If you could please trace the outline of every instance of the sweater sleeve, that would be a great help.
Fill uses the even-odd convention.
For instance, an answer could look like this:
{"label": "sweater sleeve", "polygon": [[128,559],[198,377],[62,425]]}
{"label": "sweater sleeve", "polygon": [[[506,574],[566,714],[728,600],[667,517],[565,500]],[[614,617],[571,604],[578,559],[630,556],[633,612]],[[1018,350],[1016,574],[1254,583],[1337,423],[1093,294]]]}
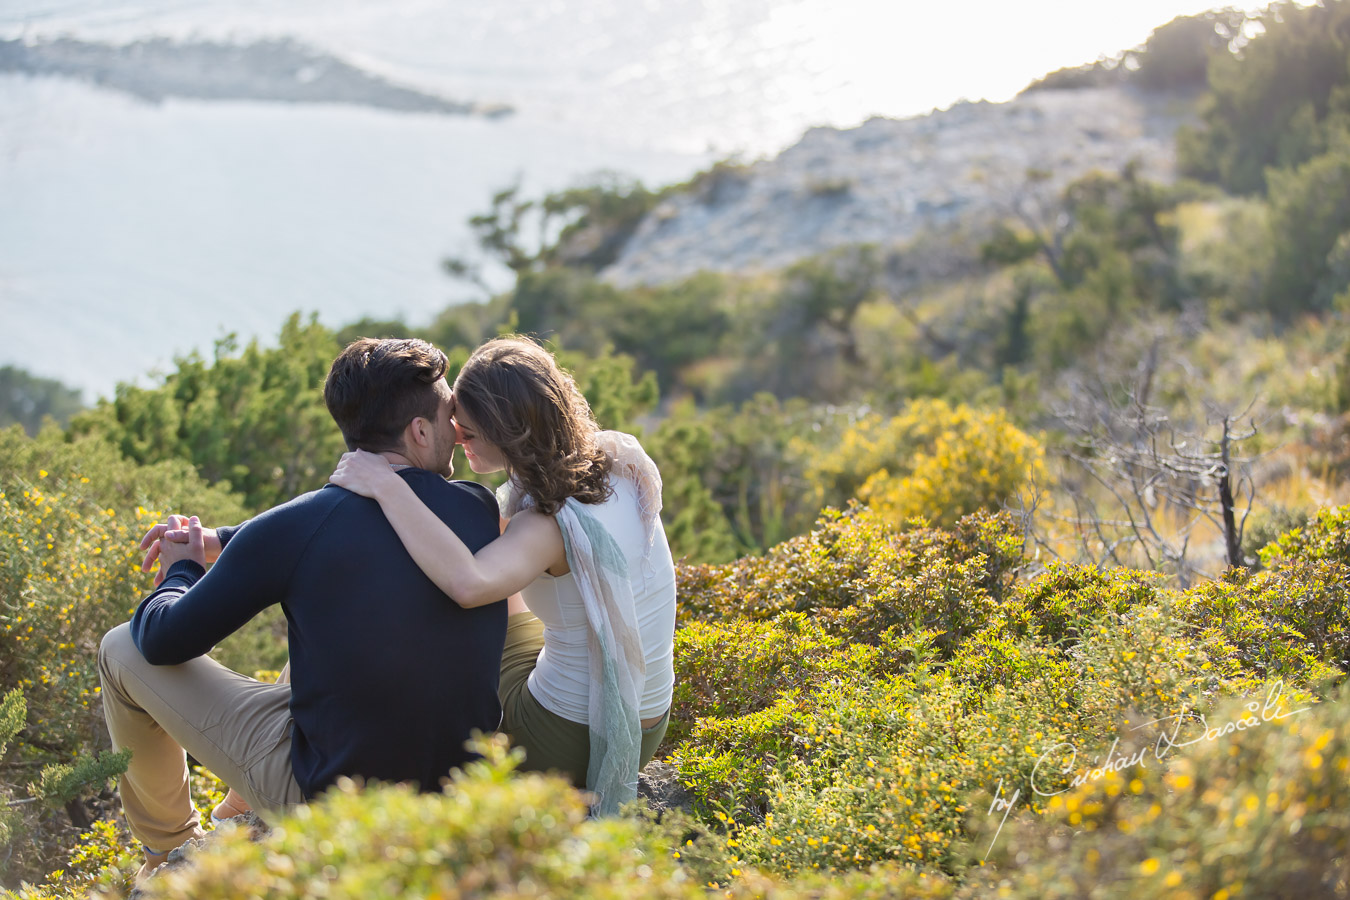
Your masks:
{"label": "sweater sleeve", "polygon": [[249,519],[236,525],[230,526],[221,526],[216,528],[217,536],[220,541],[223,550],[229,543],[237,532],[253,520]]}
{"label": "sweater sleeve", "polygon": [[249,529],[233,528],[219,559],[208,572],[195,562],[182,560],[171,566],[159,587],[141,602],[130,623],[134,642],[149,664],[161,665],[178,664],[208,653],[214,646],[267,607],[282,601],[302,550],[315,529],[297,521],[282,507],[251,520]]}

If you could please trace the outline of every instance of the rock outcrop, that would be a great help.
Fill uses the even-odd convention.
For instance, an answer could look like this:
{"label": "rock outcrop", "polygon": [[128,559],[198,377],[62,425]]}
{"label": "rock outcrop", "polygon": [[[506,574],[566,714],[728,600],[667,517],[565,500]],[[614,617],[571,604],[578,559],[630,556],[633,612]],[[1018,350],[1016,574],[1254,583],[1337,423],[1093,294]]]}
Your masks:
{"label": "rock outcrop", "polygon": [[1186,100],[1119,87],[1087,89],[1031,92],[1006,103],[965,103],[921,117],[900,120],[875,118],[853,129],[815,128],[776,158],[745,166],[721,165],[691,183],[690,188],[663,201],[644,220],[615,262],[603,271],[603,278],[621,286],[677,281],[703,269],[728,272],[774,270],[838,246],[865,243],[889,246],[906,243],[922,232],[985,224],[1011,215],[1015,202],[1030,189],[1050,195],[1091,170],[1117,171],[1134,159],[1147,177],[1166,180],[1173,176],[1175,130],[1193,114]]}
{"label": "rock outcrop", "polygon": [[692,795],[680,780],[677,769],[672,765],[660,760],[652,760],[639,774],[638,797],[646,802],[649,809],[659,815],[670,809],[692,810]]}
{"label": "rock outcrop", "polygon": [[[214,830],[206,833],[203,837],[190,839],[180,846],[169,852],[166,861],[148,875],[147,879],[157,877],[163,873],[187,866],[193,855],[211,844],[216,838],[217,831]],[[251,810],[243,814],[226,820],[227,825],[248,830],[250,838],[255,841],[260,840],[272,830],[255,812]],[[142,900],[146,896],[141,886],[137,886],[129,894],[127,900]]]}
{"label": "rock outcrop", "polygon": [[0,70],[37,75],[71,77],[154,102],[170,97],[215,100],[254,100],[297,103],[344,103],[405,112],[499,115],[510,113],[510,108],[456,101],[389,82],[333,56],[285,39],[243,44],[207,42],[177,42],[162,38],[147,39],[120,46],[62,38],[42,41],[0,40]]}

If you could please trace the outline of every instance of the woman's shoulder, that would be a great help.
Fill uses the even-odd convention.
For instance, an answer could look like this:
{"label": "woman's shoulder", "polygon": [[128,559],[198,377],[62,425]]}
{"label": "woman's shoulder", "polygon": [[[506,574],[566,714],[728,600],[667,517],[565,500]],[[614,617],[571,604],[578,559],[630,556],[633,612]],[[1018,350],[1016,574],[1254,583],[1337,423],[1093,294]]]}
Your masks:
{"label": "woman's shoulder", "polygon": [[634,436],[624,432],[609,430],[602,430],[597,433],[596,440],[599,447],[611,460],[615,468],[626,466],[644,467],[648,463],[654,468],[654,464],[638,439]]}
{"label": "woman's shoulder", "polygon": [[642,519],[649,522],[655,519],[661,508],[662,480],[658,469],[636,438],[625,433],[613,431],[604,431],[599,434],[599,444],[612,461],[608,479],[611,488],[617,496],[621,487],[625,495],[629,494],[627,488],[631,485],[631,493],[639,513]]}

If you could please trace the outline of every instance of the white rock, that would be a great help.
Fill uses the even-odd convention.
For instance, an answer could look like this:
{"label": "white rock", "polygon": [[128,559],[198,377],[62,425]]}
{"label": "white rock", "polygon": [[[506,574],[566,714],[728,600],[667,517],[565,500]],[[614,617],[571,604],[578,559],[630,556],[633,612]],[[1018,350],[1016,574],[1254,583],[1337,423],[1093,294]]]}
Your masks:
{"label": "white rock", "polygon": [[604,279],[621,286],[679,281],[703,269],[728,272],[774,270],[838,246],[863,243],[891,246],[907,242],[922,231],[957,224],[975,226],[1009,216],[1016,197],[1027,190],[1029,169],[1045,170],[1051,174],[1040,190],[1056,193],[1070,182],[1094,170],[1118,172],[1132,159],[1139,160],[1144,176],[1165,181],[1173,178],[1175,128],[1191,116],[1189,106],[1174,99],[1116,87],[1070,91],[1039,91],[1002,104],[966,103],[921,117],[902,120],[875,118],[853,129],[814,128],[778,156],[723,175],[715,186],[670,198],[647,216],[616,262],[601,273]]}

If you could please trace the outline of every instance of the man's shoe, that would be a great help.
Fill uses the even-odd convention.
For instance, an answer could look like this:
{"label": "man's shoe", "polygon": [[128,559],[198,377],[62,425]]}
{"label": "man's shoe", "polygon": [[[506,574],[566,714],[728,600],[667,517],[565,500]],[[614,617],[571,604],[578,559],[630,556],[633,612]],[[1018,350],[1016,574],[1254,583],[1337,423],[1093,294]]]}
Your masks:
{"label": "man's shoe", "polygon": [[231,789],[230,789],[222,801],[215,806],[210,815],[213,826],[218,828],[226,821],[245,815],[252,811],[252,807],[244,799]]}
{"label": "man's shoe", "polygon": [[139,888],[163,865],[168,861],[168,852],[160,854],[152,853],[146,849],[146,860],[134,876],[134,885]]}

